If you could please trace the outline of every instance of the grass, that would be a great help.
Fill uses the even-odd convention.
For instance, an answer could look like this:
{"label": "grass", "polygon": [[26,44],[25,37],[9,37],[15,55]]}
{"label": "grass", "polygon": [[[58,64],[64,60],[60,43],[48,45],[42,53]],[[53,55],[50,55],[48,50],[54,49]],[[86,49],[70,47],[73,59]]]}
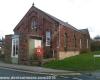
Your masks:
{"label": "grass", "polygon": [[68,58],[66,58],[62,60],[54,60],[47,63],[43,65],[45,67],[57,69],[67,70],[82,71],[91,71],[92,69],[92,71],[96,70],[100,70],[100,56],[99,58],[95,58],[95,65],[94,63],[94,59],[93,55],[96,54],[100,54],[100,51],[98,51],[94,52],[86,53],[75,56]]}

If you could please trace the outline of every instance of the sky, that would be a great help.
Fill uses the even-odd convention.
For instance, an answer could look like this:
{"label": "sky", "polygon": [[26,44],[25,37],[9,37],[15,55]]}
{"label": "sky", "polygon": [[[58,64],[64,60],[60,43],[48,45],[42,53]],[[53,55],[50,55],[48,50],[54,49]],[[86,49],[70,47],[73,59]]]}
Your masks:
{"label": "sky", "polygon": [[67,22],[73,26],[78,29],[82,29],[87,28],[89,29],[89,31],[91,38],[96,37],[94,36],[100,35],[100,0],[0,0],[0,36],[8,35],[9,34],[13,34],[13,30],[23,17],[32,5],[34,1],[34,5],[38,8],[48,13],[65,22]]}

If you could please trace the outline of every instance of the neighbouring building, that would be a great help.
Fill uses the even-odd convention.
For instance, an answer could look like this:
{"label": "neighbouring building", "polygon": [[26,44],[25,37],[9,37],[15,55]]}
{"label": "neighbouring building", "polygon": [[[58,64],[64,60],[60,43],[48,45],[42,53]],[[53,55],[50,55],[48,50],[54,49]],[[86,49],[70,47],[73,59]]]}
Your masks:
{"label": "neighbouring building", "polygon": [[91,51],[100,51],[100,36],[99,35],[95,37],[93,37],[95,38],[91,40]]}
{"label": "neighbouring building", "polygon": [[100,41],[100,36],[99,35],[95,37],[94,37],[93,41]]}
{"label": "neighbouring building", "polygon": [[90,36],[88,30],[89,29],[85,29],[79,30],[77,29],[71,25],[58,19],[53,16],[52,16],[45,12],[37,8],[33,5],[29,10],[18,24],[14,29],[14,34],[12,35],[6,35],[5,38],[5,58],[6,62],[8,62],[20,64],[30,64],[30,60],[34,55],[35,51],[35,47],[36,48],[39,46],[43,47],[44,51],[44,57],[45,59],[52,58],[59,59],[63,59],[67,57],[78,55],[81,52],[86,51],[90,51]]}
{"label": "neighbouring building", "polygon": [[3,55],[4,55],[4,38],[0,39],[0,56]]}

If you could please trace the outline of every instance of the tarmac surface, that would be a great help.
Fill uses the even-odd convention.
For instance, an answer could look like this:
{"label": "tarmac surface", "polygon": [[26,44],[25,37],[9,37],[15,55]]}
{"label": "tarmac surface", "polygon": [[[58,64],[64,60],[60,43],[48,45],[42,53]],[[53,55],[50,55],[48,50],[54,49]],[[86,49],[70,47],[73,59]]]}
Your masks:
{"label": "tarmac surface", "polygon": [[[94,72],[90,74],[89,72],[89,74],[85,73],[80,73],[73,71],[59,70],[46,68],[34,66],[16,65],[18,64],[9,64],[1,62],[0,63],[0,80],[100,80],[100,73]],[[8,79],[1,79],[3,78],[10,78]],[[32,78],[30,79],[25,79],[27,78]],[[15,78],[16,78],[17,76],[17,79],[12,79]],[[20,78],[22,79],[19,79]]]}
{"label": "tarmac surface", "polygon": [[0,63],[0,67],[10,68],[11,69],[22,70],[27,71],[33,73],[44,73],[48,74],[61,75],[61,74],[63,75],[67,74],[65,75],[82,75],[79,73],[77,73],[73,71],[59,70],[46,68],[34,66],[35,67],[31,66],[21,65],[14,64]]}
{"label": "tarmac surface", "polygon": [[9,68],[0,67],[0,80],[96,80],[96,78],[92,76],[82,75],[78,76],[80,75],[75,76],[77,75],[73,76],[75,75],[72,76],[71,74],[70,76],[66,75],[53,75],[49,74],[37,73],[31,73],[27,71],[22,70],[18,70]]}

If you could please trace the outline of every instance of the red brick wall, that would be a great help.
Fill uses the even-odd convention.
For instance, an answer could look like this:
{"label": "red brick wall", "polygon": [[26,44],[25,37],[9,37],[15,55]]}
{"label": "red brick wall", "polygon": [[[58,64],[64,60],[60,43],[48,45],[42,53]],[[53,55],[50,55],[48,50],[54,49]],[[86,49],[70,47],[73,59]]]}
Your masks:
{"label": "red brick wall", "polygon": [[[64,26],[60,25],[61,29],[60,27],[60,51],[65,51],[64,48],[64,34],[67,33],[67,51],[90,51],[90,38],[88,34],[83,34],[82,32],[76,31]],[[82,47],[80,50],[80,38],[82,41]],[[87,48],[87,38],[89,41],[89,48]],[[76,41],[74,37],[74,35],[76,37]],[[76,42],[76,47],[75,45]]]}
{"label": "red brick wall", "polygon": [[75,45],[74,35],[76,35],[76,41],[77,41],[78,41],[78,37],[77,34],[78,36],[77,32],[76,32],[73,30],[67,27],[61,25],[60,28],[61,26],[60,31],[60,44],[61,42],[60,47],[60,51],[65,51],[64,48],[64,34],[67,33],[67,42],[66,40],[67,44],[67,51],[71,51],[78,50],[78,46],[77,42],[76,43],[76,48]]}
{"label": "red brick wall", "polygon": [[[82,49],[81,47],[80,52],[85,52],[90,51],[90,45],[91,47],[90,42],[91,44],[90,38],[88,34],[81,34],[82,42]],[[87,38],[89,41],[88,45],[89,45],[87,49]]]}
{"label": "red brick wall", "polygon": [[[44,15],[44,14],[39,13],[39,12],[34,10],[30,10],[28,14],[26,14],[19,24],[18,24],[14,30],[15,34],[27,34],[29,36],[35,36],[33,35],[38,36],[44,37],[43,38],[43,44],[45,51],[43,52],[47,53],[48,51],[51,52],[52,50],[51,51],[52,47],[48,47],[48,48],[45,46],[46,36],[45,37],[46,31],[51,31],[51,33],[52,35],[54,30],[55,31],[58,26],[57,25],[58,23],[54,21],[54,20],[49,17]],[[32,29],[31,26],[32,19],[35,19],[38,23],[38,25],[37,28],[38,26],[37,30]],[[52,44],[52,41],[51,42]]]}
{"label": "red brick wall", "polygon": [[[15,28],[14,31],[15,34],[19,34],[20,35],[19,40],[19,64],[29,64],[28,51],[28,40],[30,37],[31,36],[39,36],[43,38],[43,45],[45,54],[47,54],[53,51],[54,51],[55,55],[55,57],[58,57],[58,52],[65,52],[69,51],[67,52],[74,51],[72,52],[77,51],[89,51],[90,49],[90,38],[88,34],[83,34],[82,32],[71,29],[70,27],[73,27],[69,25],[67,26],[65,26],[56,21],[49,16],[44,13],[44,14],[40,11],[33,7],[31,7],[31,8],[23,18],[18,24]],[[5,59],[7,62],[11,62],[11,35],[7,35],[5,38]],[[50,31],[51,33],[51,45],[50,47],[46,47],[45,44],[46,40],[46,36],[45,35],[46,31]],[[31,26],[32,19],[35,19],[38,23],[37,28],[38,26],[37,30],[32,29]],[[65,44],[64,41],[64,34],[67,33],[67,50],[65,51],[64,44]],[[89,48],[87,49],[86,39],[89,39]],[[80,50],[80,39],[82,39],[82,47]],[[74,35],[76,38],[76,47],[75,44],[75,40]],[[59,37],[60,39],[60,46],[59,43]],[[59,28],[60,26],[60,30],[59,32]]]}
{"label": "red brick wall", "polygon": [[[80,51],[80,39],[82,39],[82,47],[81,51],[87,50],[86,47],[86,38],[89,38],[89,36],[85,35],[78,31],[72,30],[74,29],[68,28],[71,26],[64,26],[60,24],[60,46],[59,50],[57,47],[59,46],[58,42],[59,44],[59,23],[54,20],[50,17],[42,13],[38,10],[36,10],[33,6],[28,12],[19,23],[14,30],[15,34],[25,34],[23,35],[27,34],[28,36],[32,35],[41,36],[43,39],[43,45],[46,53],[49,53],[46,51],[52,50],[50,51],[54,50],[57,54],[58,51],[65,51],[64,48],[64,33],[66,32],[68,36],[67,43],[67,51]],[[52,35],[50,36],[52,37],[51,45],[48,49],[50,50],[45,49],[48,47],[45,47],[45,42],[46,38],[45,38],[46,36],[45,35],[46,31],[51,31]],[[31,29],[31,25],[32,19],[33,19],[37,20],[38,24],[38,26],[37,30],[33,30]],[[21,47],[24,43],[26,46],[25,45],[25,50],[24,52],[26,53],[22,53],[23,51],[22,49],[21,54],[22,56],[22,54],[25,55],[26,58],[27,54],[27,44],[28,46],[27,41],[27,40],[25,37],[26,42],[27,43],[23,42],[24,38],[23,40],[24,37],[23,37],[20,45]],[[76,46],[75,48],[75,43],[74,34],[76,37]]]}
{"label": "red brick wall", "polygon": [[7,35],[5,36],[4,47],[5,59],[6,62],[11,63],[11,57],[12,45],[12,35]]}
{"label": "red brick wall", "polygon": [[28,42],[27,35],[23,35],[25,34],[21,35],[20,34],[19,41],[19,58],[18,56],[19,60],[19,64],[29,64],[28,57]]}

